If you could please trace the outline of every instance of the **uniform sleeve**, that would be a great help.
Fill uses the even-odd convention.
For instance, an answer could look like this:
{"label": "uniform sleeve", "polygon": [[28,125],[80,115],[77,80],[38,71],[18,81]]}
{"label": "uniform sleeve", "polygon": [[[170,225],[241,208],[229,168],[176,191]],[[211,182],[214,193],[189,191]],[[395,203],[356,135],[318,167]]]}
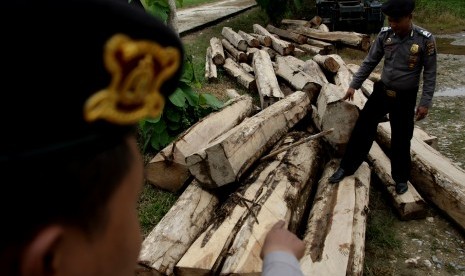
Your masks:
{"label": "uniform sleeve", "polygon": [[303,276],[303,273],[300,268],[300,264],[296,257],[289,253],[285,252],[275,251],[277,252],[272,252],[265,256],[263,263],[262,272],[262,276],[284,276],[282,275],[291,276]]}
{"label": "uniform sleeve", "polygon": [[364,60],[360,68],[354,76],[350,86],[355,89],[359,89],[370,74],[378,64],[383,57],[384,56],[383,39],[384,36],[383,33],[380,33],[374,43],[371,47],[369,51],[368,55]]}
{"label": "uniform sleeve", "polygon": [[431,107],[433,95],[435,91],[436,84],[437,62],[437,56],[436,43],[434,38],[431,34],[431,37],[426,40],[425,50],[423,54],[423,90],[419,105],[426,107]]}

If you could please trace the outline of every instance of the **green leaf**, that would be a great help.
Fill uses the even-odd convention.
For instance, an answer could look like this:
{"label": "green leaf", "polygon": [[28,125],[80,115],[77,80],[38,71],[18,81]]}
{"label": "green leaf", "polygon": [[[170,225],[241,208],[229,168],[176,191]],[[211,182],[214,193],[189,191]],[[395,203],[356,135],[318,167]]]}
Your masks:
{"label": "green leaf", "polygon": [[155,118],[147,118],[143,121],[148,122],[154,124],[159,122],[161,118],[161,115]]}
{"label": "green leaf", "polygon": [[[181,121],[181,113],[173,108],[167,108],[165,111],[166,117],[169,121],[178,123],[179,122]],[[171,125],[170,123],[169,125]]]}
{"label": "green leaf", "polygon": [[153,129],[154,133],[155,133],[159,134],[165,131],[167,127],[165,122],[166,121],[163,120],[159,121],[159,122],[155,124]]}
{"label": "green leaf", "polygon": [[150,142],[151,145],[154,150],[159,151],[161,148],[160,138],[158,137],[161,135],[153,133],[151,137]]}
{"label": "green leaf", "polygon": [[195,81],[194,76],[194,69],[191,59],[186,57],[183,64],[183,70],[181,78],[181,82],[183,82],[190,83]]}
{"label": "green leaf", "polygon": [[206,105],[214,108],[217,109],[221,108],[223,105],[223,103],[214,96],[210,94],[206,93],[204,93],[200,95],[200,104],[202,105]]}
{"label": "green leaf", "polygon": [[160,19],[164,22],[166,22],[168,18],[170,10],[169,11],[169,7],[166,2],[166,7],[164,1],[155,1],[153,4],[149,5],[148,10],[149,8],[149,13],[156,17]]}
{"label": "green leaf", "polygon": [[176,6],[179,7],[183,7],[183,0],[176,0]]}
{"label": "green leaf", "polygon": [[177,122],[170,122],[172,123],[168,124],[168,129],[172,131],[177,131],[181,128],[181,124]]}
{"label": "green leaf", "polygon": [[159,142],[161,146],[161,147],[165,147],[169,142],[170,141],[170,137],[169,135],[166,131],[159,134]]}
{"label": "green leaf", "polygon": [[199,94],[192,89],[192,87],[185,83],[181,83],[180,85],[180,89],[183,91],[185,96],[188,101],[189,105],[194,106],[200,105],[199,104]]}
{"label": "green leaf", "polygon": [[173,93],[169,96],[169,100],[176,106],[180,107],[184,107],[186,103],[186,99],[185,94],[180,88],[177,88],[174,93]]}

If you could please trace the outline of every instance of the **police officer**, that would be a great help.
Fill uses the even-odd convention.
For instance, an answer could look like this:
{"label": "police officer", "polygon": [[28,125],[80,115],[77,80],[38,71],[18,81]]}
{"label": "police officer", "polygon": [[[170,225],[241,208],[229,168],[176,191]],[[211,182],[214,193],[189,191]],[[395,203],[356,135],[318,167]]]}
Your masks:
{"label": "police officer", "polygon": [[[412,23],[412,13],[415,7],[415,0],[389,0],[382,5],[382,11],[387,17],[390,26],[382,28],[359,70],[355,75],[343,99],[352,100],[355,90],[360,88],[363,82],[384,56],[384,64],[380,82],[375,83],[373,92],[360,114],[359,118],[354,128],[338,170],[328,179],[332,183],[337,183],[346,176],[354,173],[363,161],[370,149],[376,134],[377,125],[388,112],[392,131],[391,148],[392,176],[396,184],[396,192],[403,195],[408,189],[407,182],[410,175],[411,158],[410,153],[410,141],[413,135],[414,119],[419,120],[425,118],[431,105],[436,82],[436,52],[435,39],[431,33],[417,26]],[[420,79],[423,70],[423,90],[419,105],[415,108]]]}

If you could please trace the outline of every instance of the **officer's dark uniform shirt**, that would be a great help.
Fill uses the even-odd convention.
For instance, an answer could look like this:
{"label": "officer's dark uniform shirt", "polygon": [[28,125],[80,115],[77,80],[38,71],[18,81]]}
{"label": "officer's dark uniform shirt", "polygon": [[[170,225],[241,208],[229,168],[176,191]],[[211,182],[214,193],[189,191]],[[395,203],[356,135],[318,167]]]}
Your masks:
{"label": "officer's dark uniform shirt", "polygon": [[350,85],[353,89],[358,89],[384,56],[384,65],[381,79],[383,83],[391,89],[400,92],[402,91],[415,89],[419,86],[420,76],[423,68],[423,91],[419,106],[431,107],[431,105],[436,83],[436,51],[435,40],[432,34],[412,24],[412,30],[408,36],[401,38],[394,33],[390,27],[384,27],[371,47],[368,55],[363,62],[359,70],[354,77]]}

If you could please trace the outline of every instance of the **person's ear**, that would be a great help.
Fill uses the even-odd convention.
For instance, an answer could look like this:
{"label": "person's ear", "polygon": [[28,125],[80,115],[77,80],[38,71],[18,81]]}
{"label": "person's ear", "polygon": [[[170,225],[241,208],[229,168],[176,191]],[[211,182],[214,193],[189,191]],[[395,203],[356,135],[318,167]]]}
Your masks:
{"label": "person's ear", "polygon": [[55,225],[51,225],[40,230],[30,243],[26,246],[21,259],[21,263],[20,267],[22,275],[39,276],[47,275],[48,276],[56,274],[56,270],[59,258],[58,246],[64,234],[64,230],[61,226]]}

